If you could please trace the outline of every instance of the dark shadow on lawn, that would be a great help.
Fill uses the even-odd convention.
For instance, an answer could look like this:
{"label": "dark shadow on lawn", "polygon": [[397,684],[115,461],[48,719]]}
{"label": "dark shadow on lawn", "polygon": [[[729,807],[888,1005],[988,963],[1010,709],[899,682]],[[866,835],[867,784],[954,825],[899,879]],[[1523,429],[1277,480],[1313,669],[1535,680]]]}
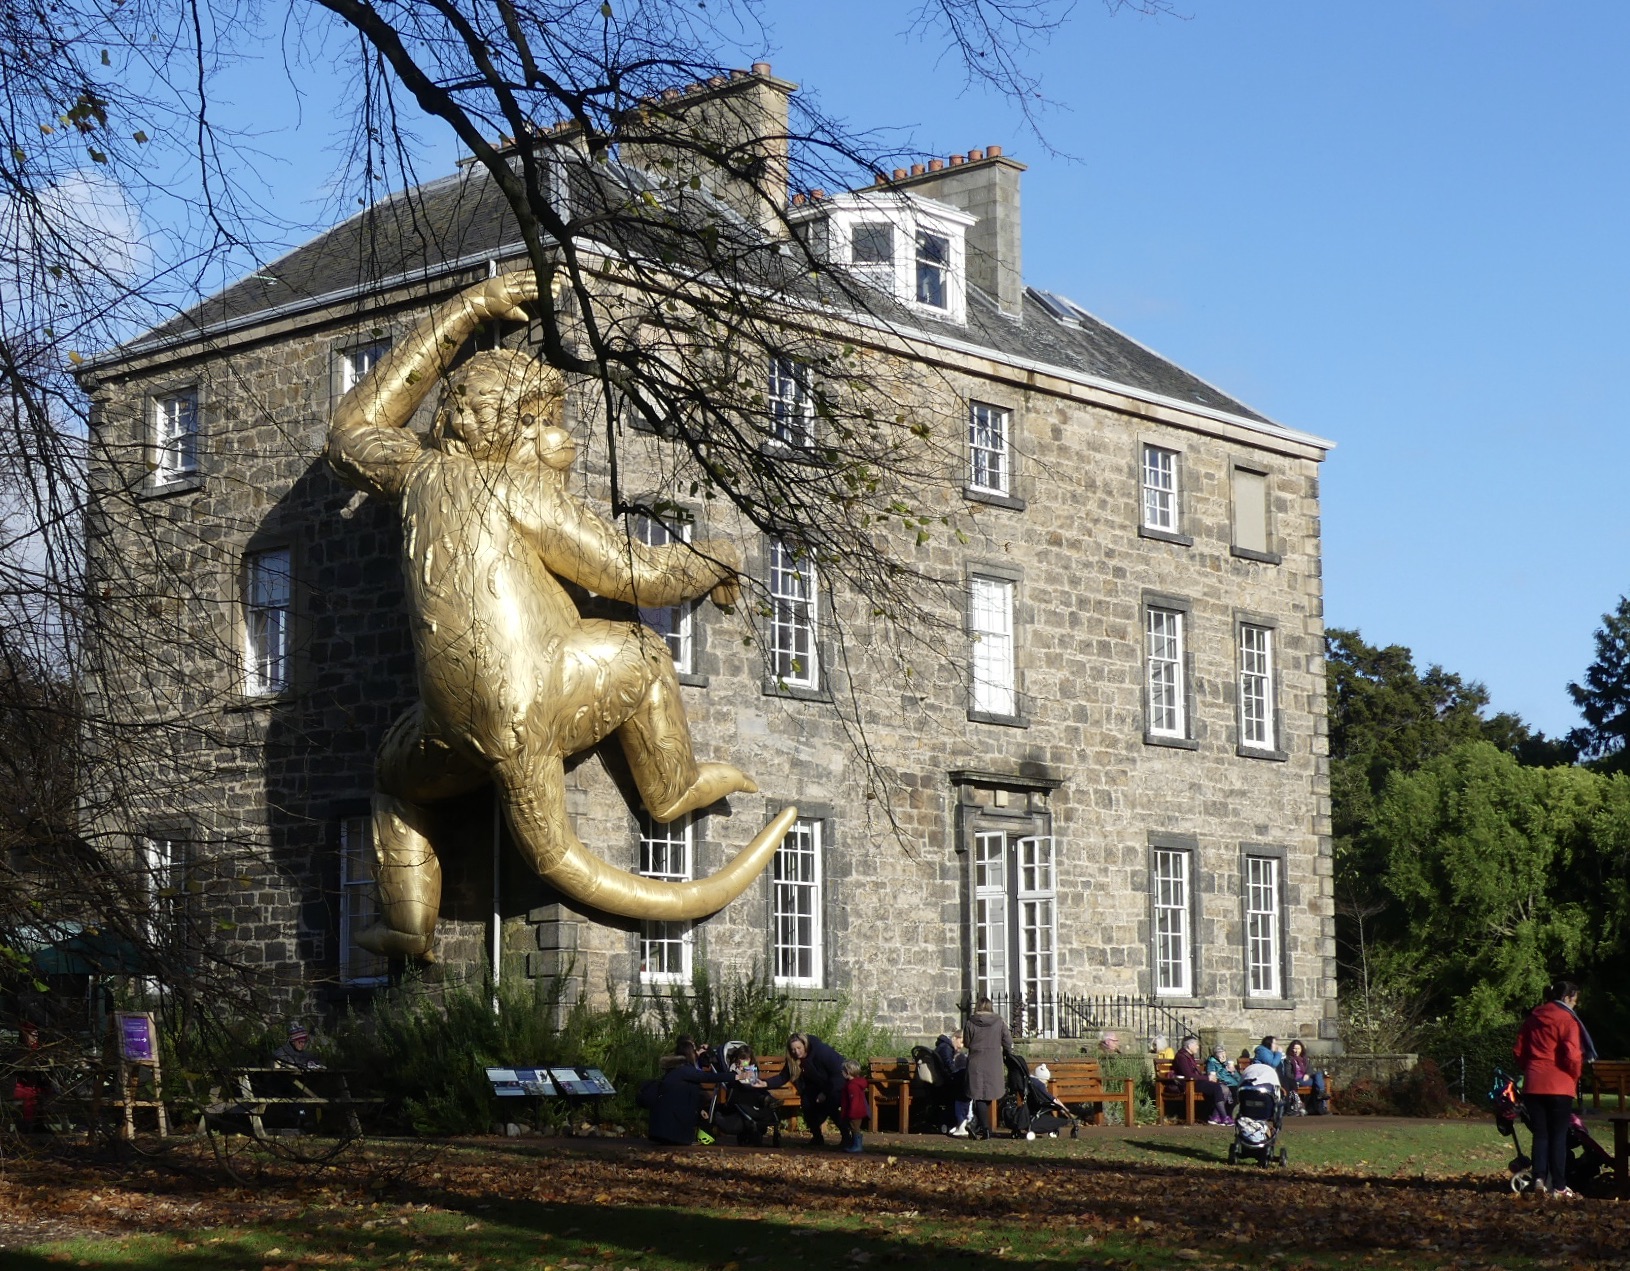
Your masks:
{"label": "dark shadow on lawn", "polygon": [[[1142,1140],[1126,1139],[1126,1144],[1152,1153],[1183,1158],[1210,1164],[1224,1163],[1226,1157],[1208,1146],[1180,1143],[1174,1140]],[[1134,1164],[1119,1162],[1119,1166],[1135,1172],[1138,1167]]]}

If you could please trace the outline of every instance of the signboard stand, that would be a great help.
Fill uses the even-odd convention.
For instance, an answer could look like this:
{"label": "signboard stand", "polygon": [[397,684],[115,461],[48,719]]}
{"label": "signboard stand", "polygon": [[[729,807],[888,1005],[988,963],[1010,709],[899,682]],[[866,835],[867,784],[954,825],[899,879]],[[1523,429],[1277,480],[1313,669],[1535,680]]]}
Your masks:
{"label": "signboard stand", "polygon": [[122,1112],[121,1136],[126,1142],[135,1136],[136,1109],[154,1110],[158,1136],[168,1137],[167,1115],[162,1099],[162,1078],[155,1025],[151,1013],[118,1013],[115,1019],[118,1050],[118,1071],[115,1099]]}
{"label": "signboard stand", "polygon": [[[600,1098],[617,1093],[615,1087],[599,1069],[557,1067],[516,1069],[488,1068],[486,1074],[497,1098],[529,1098],[532,1107],[534,1128],[539,1128],[543,1099],[560,1097],[570,1108],[587,1105],[597,1119]],[[569,1121],[568,1132],[573,1132]]]}

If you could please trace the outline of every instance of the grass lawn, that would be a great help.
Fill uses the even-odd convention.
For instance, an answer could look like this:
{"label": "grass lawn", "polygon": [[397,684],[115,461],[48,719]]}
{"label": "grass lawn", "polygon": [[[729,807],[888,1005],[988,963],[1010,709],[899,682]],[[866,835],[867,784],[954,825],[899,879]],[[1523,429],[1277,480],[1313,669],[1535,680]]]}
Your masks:
{"label": "grass lawn", "polygon": [[[1547,1204],[1513,1196],[1503,1185],[1510,1148],[1485,1117],[1470,1122],[1310,1119],[1290,1122],[1282,1139],[1293,1159],[1288,1171],[1225,1164],[1230,1132],[1208,1126],[1084,1131],[1081,1138],[980,1144],[927,1136],[877,1138],[856,1158],[789,1145],[778,1151],[729,1148],[655,1149],[637,1140],[495,1140],[438,1146],[370,1143],[327,1172],[275,1168],[252,1187],[219,1177],[207,1157],[182,1149],[166,1164],[118,1167],[71,1156],[12,1158],[0,1178],[0,1269],[22,1271],[69,1266],[217,1271],[331,1267],[502,1268],[508,1271],[745,1271],[749,1268],[1013,1267],[1047,1271],[1213,1267],[1623,1267],[1630,1252],[1630,1203],[1599,1199]],[[7,1226],[40,1235],[32,1244],[5,1239]]]}

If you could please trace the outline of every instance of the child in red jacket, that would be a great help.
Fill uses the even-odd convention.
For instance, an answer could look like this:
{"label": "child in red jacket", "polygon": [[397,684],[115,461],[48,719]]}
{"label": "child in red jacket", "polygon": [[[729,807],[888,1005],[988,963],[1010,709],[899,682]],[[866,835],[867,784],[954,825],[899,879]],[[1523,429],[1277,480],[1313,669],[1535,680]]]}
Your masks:
{"label": "child in red jacket", "polygon": [[857,1060],[845,1059],[842,1069],[845,1080],[841,1094],[840,1112],[846,1140],[843,1150],[852,1153],[863,1152],[862,1122],[869,1117],[868,1083]]}

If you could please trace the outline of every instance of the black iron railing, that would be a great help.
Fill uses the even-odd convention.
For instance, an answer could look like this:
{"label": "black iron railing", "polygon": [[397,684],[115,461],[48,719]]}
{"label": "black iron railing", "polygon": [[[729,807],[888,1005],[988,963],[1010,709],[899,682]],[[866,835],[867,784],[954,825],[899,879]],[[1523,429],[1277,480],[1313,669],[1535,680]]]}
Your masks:
{"label": "black iron railing", "polygon": [[1046,993],[1030,996],[991,995],[997,1013],[1005,1017],[1015,1038],[1098,1039],[1106,1032],[1116,1032],[1123,1044],[1130,1040],[1165,1036],[1173,1046],[1182,1037],[1195,1031],[1190,1021],[1155,1000],[1119,995],[1082,995],[1063,993]]}

